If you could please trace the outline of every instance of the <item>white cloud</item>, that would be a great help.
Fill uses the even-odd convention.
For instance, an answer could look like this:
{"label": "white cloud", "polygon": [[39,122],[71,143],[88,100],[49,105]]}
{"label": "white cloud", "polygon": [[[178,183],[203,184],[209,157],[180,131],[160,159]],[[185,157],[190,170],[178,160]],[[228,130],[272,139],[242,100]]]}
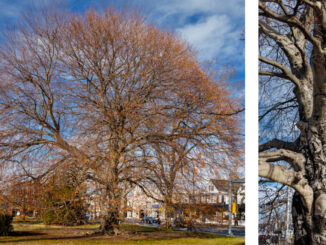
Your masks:
{"label": "white cloud", "polygon": [[195,13],[201,13],[218,15],[222,14],[226,15],[231,16],[238,19],[244,17],[244,10],[245,4],[243,0],[230,0],[226,1],[220,0],[221,1],[213,0],[177,0],[179,1],[171,0],[162,0],[164,1],[159,1],[158,5],[154,6],[164,15],[158,18],[163,19],[169,16],[174,14],[183,15],[180,17],[186,17],[194,14]]}
{"label": "white cloud", "polygon": [[240,45],[240,37],[241,31],[233,28],[230,20],[227,16],[223,15],[215,15],[207,18],[203,21],[193,24],[188,24],[182,28],[178,28],[177,32],[191,44],[194,48],[198,50],[201,59],[211,59],[220,56],[225,57],[234,55],[238,56],[243,54],[243,51],[239,51],[237,46]]}
{"label": "white cloud", "polygon": [[[234,61],[244,61],[244,43],[240,41],[241,35],[244,29],[244,7],[245,5],[243,0],[230,0],[226,1],[220,0],[163,0],[159,1],[143,0],[138,0],[142,7],[140,10],[145,12],[151,9],[151,19],[157,23],[160,27],[173,29],[185,39],[198,51],[198,55],[201,60],[216,58],[221,61],[233,62]],[[23,10],[33,6],[38,7],[51,4],[52,0],[0,0],[0,14],[2,17],[2,24],[8,22],[17,20]],[[96,2],[93,0],[79,1],[80,5],[90,4]],[[74,0],[56,0],[56,2],[65,2],[68,6]],[[102,2],[109,3],[104,0],[97,0],[97,3]]]}
{"label": "white cloud", "polygon": [[[226,1],[210,0],[180,0],[176,1],[172,0],[164,0],[157,2],[152,0],[152,17],[158,24],[163,26],[168,23],[180,35],[187,41],[198,51],[198,55],[201,60],[205,60],[215,58],[229,62],[240,62],[244,63],[244,42],[240,40],[244,29],[244,9],[245,5],[243,0],[230,0]],[[150,3],[146,0],[143,3]]]}

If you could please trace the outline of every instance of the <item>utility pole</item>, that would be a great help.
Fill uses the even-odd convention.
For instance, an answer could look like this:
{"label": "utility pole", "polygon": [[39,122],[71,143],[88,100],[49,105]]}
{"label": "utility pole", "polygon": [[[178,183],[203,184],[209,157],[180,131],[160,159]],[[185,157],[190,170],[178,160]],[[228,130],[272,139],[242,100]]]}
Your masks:
{"label": "utility pole", "polygon": [[286,238],[287,242],[290,242],[290,226],[289,228],[290,224],[290,197],[291,191],[290,187],[288,187],[287,192],[287,202],[286,219]]}
{"label": "utility pole", "polygon": [[230,180],[229,183],[229,208],[228,206],[229,210],[229,222],[228,235],[233,235],[232,230],[232,184],[235,183],[245,183],[245,181],[243,180]]}
{"label": "utility pole", "polygon": [[229,181],[229,224],[228,235],[231,235],[229,236],[233,235],[232,232],[232,181],[233,180]]}

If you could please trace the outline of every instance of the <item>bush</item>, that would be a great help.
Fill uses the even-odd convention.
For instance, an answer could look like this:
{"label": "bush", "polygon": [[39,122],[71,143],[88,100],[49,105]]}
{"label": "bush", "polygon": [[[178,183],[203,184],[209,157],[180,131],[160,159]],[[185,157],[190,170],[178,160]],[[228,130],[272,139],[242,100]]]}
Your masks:
{"label": "bush", "polygon": [[42,213],[42,219],[44,224],[49,225],[54,223],[55,221],[55,214],[53,210],[48,210]]}
{"label": "bush", "polygon": [[41,214],[43,223],[48,225],[52,224],[63,225],[79,225],[85,223],[86,219],[86,213],[88,209],[88,205],[83,197],[86,195],[86,187],[82,186],[81,182],[76,182],[75,178],[73,178],[75,169],[72,169],[71,172],[67,171],[57,176],[52,176],[53,179],[48,182],[44,187],[42,195],[42,210]]}
{"label": "bush", "polygon": [[75,225],[79,225],[84,223],[86,210],[81,207],[75,207],[67,206],[69,207],[55,209],[45,210],[42,214],[43,223],[47,225],[55,224],[58,225],[65,225],[70,226]]}
{"label": "bush", "polygon": [[13,217],[10,215],[4,214],[0,214],[0,236],[5,236],[9,235],[9,234],[13,229],[11,222],[12,224]]}

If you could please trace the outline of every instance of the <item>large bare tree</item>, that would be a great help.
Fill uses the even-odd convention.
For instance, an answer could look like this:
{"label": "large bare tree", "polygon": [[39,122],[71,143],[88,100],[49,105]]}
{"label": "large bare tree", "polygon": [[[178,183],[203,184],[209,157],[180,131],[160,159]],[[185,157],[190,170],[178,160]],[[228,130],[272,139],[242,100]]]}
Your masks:
{"label": "large bare tree", "polygon": [[[260,81],[261,103],[260,118],[262,123],[261,139],[263,143],[259,147],[259,176],[287,185],[295,189],[292,208],[295,244],[326,244],[326,170],[325,164],[326,144],[326,79],[326,5],[325,1],[309,0],[288,1],[284,0],[271,1],[259,0],[260,65]],[[270,133],[270,140],[266,141],[267,135],[266,127]]]}
{"label": "large bare tree", "polygon": [[208,145],[216,142],[233,150],[237,148],[236,133],[240,124],[237,119],[238,105],[236,100],[232,99],[222,81],[215,81],[212,76],[202,69],[193,50],[184,42],[173,34],[159,30],[133,11],[120,12],[110,9],[104,12],[88,11],[83,15],[73,14],[64,11],[56,12],[44,10],[41,16],[30,15],[13,31],[8,32],[0,49],[0,69],[1,73],[0,94],[0,160],[4,167],[11,164],[11,175],[19,175],[34,179],[39,179],[54,171],[63,164],[70,163],[80,171],[79,176],[101,187],[102,199],[106,206],[106,213],[101,228],[103,233],[117,233],[126,182],[134,183],[142,180],[144,164],[151,154],[147,149],[157,142],[177,142],[177,139],[192,139]]}

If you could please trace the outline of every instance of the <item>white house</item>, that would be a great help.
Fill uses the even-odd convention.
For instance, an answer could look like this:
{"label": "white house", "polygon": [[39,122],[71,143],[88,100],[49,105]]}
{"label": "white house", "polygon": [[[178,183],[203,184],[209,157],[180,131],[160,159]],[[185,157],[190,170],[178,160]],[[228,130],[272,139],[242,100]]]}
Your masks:
{"label": "white house", "polygon": [[[161,203],[154,199],[145,195],[143,191],[138,187],[134,187],[128,194],[127,196],[126,205],[126,211],[127,209],[126,216],[128,218],[139,219],[145,216],[148,216],[156,218],[157,217],[164,218],[164,212],[163,208],[162,203]],[[152,188],[151,192],[154,196],[159,197],[158,191]]]}

